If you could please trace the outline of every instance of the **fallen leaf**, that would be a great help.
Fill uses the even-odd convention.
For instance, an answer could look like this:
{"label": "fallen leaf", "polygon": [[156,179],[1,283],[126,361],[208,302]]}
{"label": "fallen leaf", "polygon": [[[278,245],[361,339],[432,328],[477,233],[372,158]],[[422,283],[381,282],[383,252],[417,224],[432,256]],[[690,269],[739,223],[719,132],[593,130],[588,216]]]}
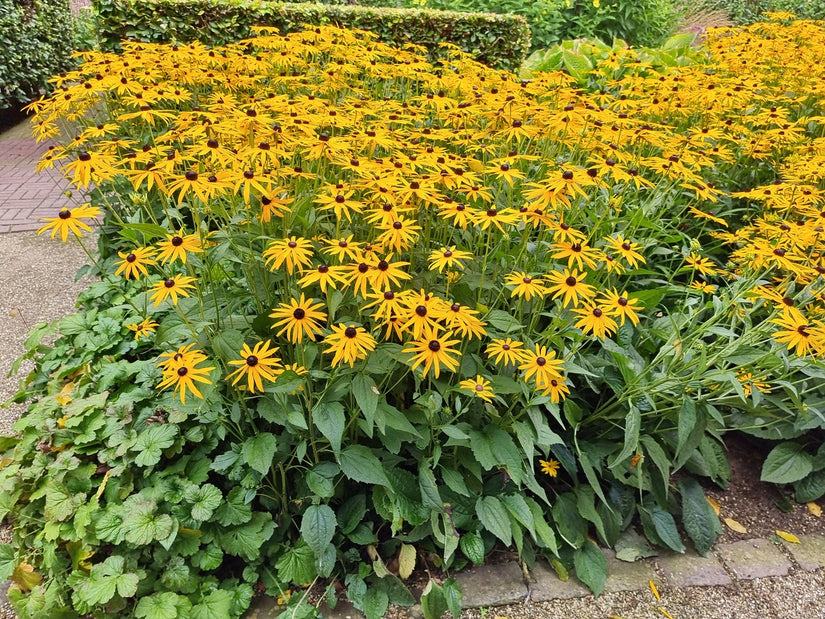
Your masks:
{"label": "fallen leaf", "polygon": [[816,517],[821,517],[822,513],[822,509],[817,503],[813,502],[808,502],[806,505],[810,513]]}
{"label": "fallen leaf", "polygon": [[721,515],[720,514],[720,507],[717,501],[712,498],[708,497],[706,497],[707,502],[710,504],[717,516]]}
{"label": "fallen leaf", "polygon": [[416,550],[412,545],[402,544],[399,553],[399,575],[402,580],[408,579],[414,570],[416,561]]}
{"label": "fallen leaf", "polygon": [[743,525],[737,521],[733,519],[729,518],[724,518],[725,524],[732,530],[738,533],[744,534],[748,533],[748,529]]}
{"label": "fallen leaf", "polygon": [[661,599],[659,593],[655,584],[651,579],[649,582],[649,586],[651,590],[657,601]]}
{"label": "fallen leaf", "polygon": [[16,566],[10,579],[24,592],[30,591],[41,582],[42,577],[39,573],[35,571],[34,567],[26,562],[22,562]]}
{"label": "fallen leaf", "polygon": [[800,543],[799,538],[795,535],[786,531],[776,530],[775,532],[777,536],[788,542],[793,543]]}

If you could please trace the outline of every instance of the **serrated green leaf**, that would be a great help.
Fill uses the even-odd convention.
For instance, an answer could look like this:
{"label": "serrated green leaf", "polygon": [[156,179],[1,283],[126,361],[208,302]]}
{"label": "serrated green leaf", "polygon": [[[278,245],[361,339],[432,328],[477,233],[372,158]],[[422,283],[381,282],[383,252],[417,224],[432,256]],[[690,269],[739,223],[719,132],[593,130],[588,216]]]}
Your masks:
{"label": "serrated green leaf", "polygon": [[575,548],[580,548],[586,539],[587,528],[587,524],[583,517],[579,514],[575,497],[570,492],[559,496],[552,508],[553,519],[556,524],[557,531],[568,544]]}
{"label": "serrated green leaf", "polygon": [[688,439],[696,426],[697,418],[697,413],[696,406],[691,396],[685,395],[682,401],[682,405],[678,415],[677,426],[677,439],[676,458],[679,458],[682,454]]}
{"label": "serrated green leaf", "polygon": [[683,478],[679,483],[682,499],[682,521],[686,532],[693,542],[696,550],[700,555],[705,556],[715,541],[718,533],[722,530],[718,517],[708,502],[704,492],[698,482],[691,478]]}
{"label": "serrated green leaf", "polygon": [[223,526],[237,525],[249,522],[252,516],[251,506],[246,504],[244,496],[246,492],[245,488],[235,487],[229,493],[225,501],[219,506],[215,512],[215,517],[218,523]]}
{"label": "serrated green leaf", "polygon": [[374,484],[390,487],[390,483],[380,461],[370,449],[361,445],[352,445],[340,451],[338,455],[338,462],[342,471],[348,478],[361,483]]}
{"label": "serrated green leaf", "polygon": [[214,512],[223,502],[223,496],[219,489],[211,484],[208,483],[201,486],[189,489],[184,493],[184,497],[187,502],[191,503],[191,516],[194,520],[203,521],[209,520],[212,516]]}
{"label": "serrated green leaf", "polygon": [[376,587],[369,588],[364,596],[363,605],[363,611],[367,619],[381,619],[387,611],[389,604],[389,599],[386,592]]}
{"label": "serrated green leaf", "polygon": [[577,578],[585,584],[593,593],[597,597],[602,593],[606,581],[607,573],[607,564],[605,556],[597,546],[591,541],[587,540],[582,547],[576,550],[573,555],[576,574]]}
{"label": "serrated green leaf", "polygon": [[320,402],[312,409],[313,417],[313,423],[329,442],[336,454],[341,450],[341,443],[346,423],[346,417],[343,406],[340,402]]}
{"label": "serrated green leaf", "polygon": [[272,521],[271,514],[258,511],[253,513],[252,520],[245,524],[229,528],[223,528],[216,534],[221,547],[227,554],[237,555],[250,560],[257,559],[264,544],[271,536],[276,526]]}
{"label": "serrated green leaf", "polygon": [[137,452],[134,461],[137,466],[145,467],[152,466],[158,463],[162,456],[162,451],[170,447],[174,442],[178,434],[178,426],[174,424],[153,424],[140,434],[130,450]]}
{"label": "serrated green leaf", "polygon": [[268,432],[262,432],[245,440],[242,447],[241,453],[243,461],[247,464],[254,470],[262,474],[268,473],[272,465],[277,448],[277,438],[272,434]]}
{"label": "serrated green leaf", "polygon": [[444,505],[440,495],[435,477],[431,469],[427,465],[422,463],[419,467],[419,487],[423,504],[427,507],[440,512],[444,509]]}
{"label": "serrated green leaf", "polygon": [[279,580],[286,583],[294,583],[300,585],[309,583],[316,577],[317,573],[315,566],[315,556],[313,551],[305,544],[300,542],[283,553],[276,563],[276,567]]}
{"label": "serrated green leaf", "polygon": [[793,483],[803,479],[813,471],[813,457],[805,451],[803,447],[795,442],[788,441],[779,444],[773,448],[766,458],[762,468],[761,481],[778,484]]}
{"label": "serrated green leaf", "polygon": [[795,496],[795,500],[801,503],[805,503],[818,500],[825,495],[825,471],[816,471],[799,481],[794,483]]}
{"label": "serrated green leaf", "polygon": [[475,505],[476,514],[484,527],[498,538],[508,547],[512,542],[512,531],[507,510],[499,499],[493,496],[487,496],[483,497],[479,497]]}
{"label": "serrated green leaf", "polygon": [[441,619],[442,616],[448,609],[446,600],[442,586],[437,583],[433,580],[429,580],[423,591],[420,603],[425,619]]}
{"label": "serrated green leaf", "polygon": [[212,591],[207,595],[197,604],[192,607],[190,619],[225,619],[231,615],[232,601],[232,593],[226,590],[218,589]]}
{"label": "serrated green leaf", "polygon": [[333,538],[336,526],[336,519],[335,514],[331,508],[327,505],[311,505],[305,512],[302,518],[300,529],[302,537],[307,544],[313,551],[317,557],[324,551]]}
{"label": "serrated green leaf", "polygon": [[680,553],[684,553],[685,547],[679,535],[674,518],[670,513],[657,506],[653,506],[648,512],[656,533],[660,539],[666,546],[675,551]]}
{"label": "serrated green leaf", "polygon": [[4,543],[0,543],[0,582],[5,582],[12,574],[17,564],[14,549],[10,544]]}
{"label": "serrated green leaf", "polygon": [[355,399],[365,418],[371,425],[380,399],[380,393],[373,379],[368,374],[360,373],[353,378],[352,385],[352,392]]}
{"label": "serrated green leaf", "polygon": [[176,619],[178,616],[177,601],[178,595],[173,592],[165,591],[142,597],[139,601],[135,610],[135,617],[139,619]]}
{"label": "serrated green leaf", "polygon": [[460,547],[463,554],[475,565],[480,565],[483,563],[485,554],[485,546],[482,538],[478,533],[470,532],[461,536],[460,543]]}
{"label": "serrated green leaf", "polygon": [[462,591],[456,580],[452,578],[447,578],[442,585],[445,601],[448,609],[455,619],[458,619],[461,613],[462,607]]}
{"label": "serrated green leaf", "polygon": [[625,418],[624,439],[622,449],[614,458],[608,466],[613,468],[635,453],[638,446],[641,421],[641,414],[638,408],[631,405],[630,410]]}

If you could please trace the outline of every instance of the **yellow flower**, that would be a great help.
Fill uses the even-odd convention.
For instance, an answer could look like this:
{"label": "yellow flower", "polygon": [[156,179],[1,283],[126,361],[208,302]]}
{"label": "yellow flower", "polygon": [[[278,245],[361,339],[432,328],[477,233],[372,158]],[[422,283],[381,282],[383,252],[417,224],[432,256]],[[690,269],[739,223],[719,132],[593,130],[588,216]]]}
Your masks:
{"label": "yellow flower", "polygon": [[443,247],[439,250],[432,251],[429,255],[430,269],[437,269],[441,273],[445,267],[450,268],[455,267],[459,269],[463,269],[462,260],[471,260],[473,256],[470,252],[460,250],[456,250],[456,246],[450,246],[449,248]]}
{"label": "yellow flower", "polygon": [[199,237],[195,234],[188,235],[184,235],[182,229],[175,235],[167,235],[167,240],[158,243],[157,248],[159,251],[157,258],[164,264],[178,260],[185,264],[187,260],[187,252],[199,253],[203,251]]}
{"label": "yellow flower", "polygon": [[562,303],[563,307],[567,307],[572,304],[576,308],[579,303],[579,299],[589,300],[596,296],[596,291],[594,287],[582,282],[588,274],[584,271],[580,273],[576,270],[565,269],[564,272],[554,271],[549,274],[547,278],[552,285],[548,287],[548,292],[554,293],[552,299],[562,296]]}
{"label": "yellow flower", "polygon": [[596,337],[602,339],[616,332],[618,326],[611,316],[608,310],[593,303],[585,303],[582,308],[572,310],[581,317],[575,324],[575,327],[581,328],[584,333],[591,333]]}
{"label": "yellow flower", "polygon": [[528,301],[534,297],[543,297],[549,290],[544,287],[542,279],[531,276],[523,272],[513,272],[505,276],[505,285],[515,286],[511,293],[511,297],[522,297]]}
{"label": "yellow flower", "polygon": [[459,384],[460,388],[471,392],[473,396],[478,397],[487,402],[491,402],[493,398],[494,394],[490,381],[478,374],[475,379],[468,379],[460,382]]}
{"label": "yellow flower", "polygon": [[267,340],[263,342],[258,342],[251,350],[248,345],[244,344],[240,352],[242,359],[228,361],[229,365],[241,366],[225,378],[228,380],[235,377],[232,383],[233,386],[246,375],[247,379],[247,388],[251,395],[258,391],[263,391],[262,378],[273,383],[277,376],[276,371],[279,367],[280,358],[274,356],[279,347],[270,347],[271,341]]}
{"label": "yellow flower", "polygon": [[563,360],[557,359],[554,351],[548,350],[547,347],[536,344],[533,350],[528,349],[523,352],[519,369],[524,372],[524,380],[528,380],[533,379],[539,388],[546,388],[553,379],[560,380],[562,376],[559,370],[563,367]]}
{"label": "yellow flower", "polygon": [[540,459],[539,461],[542,472],[547,475],[554,478],[557,477],[560,464],[557,460],[551,459],[548,461],[542,460]]}
{"label": "yellow flower", "polygon": [[171,298],[173,305],[177,305],[178,301],[178,295],[185,297],[189,296],[189,289],[193,289],[196,287],[191,283],[197,280],[193,277],[179,275],[175,275],[174,277],[162,280],[153,285],[151,299],[154,303],[155,308],[168,298]]}
{"label": "yellow flower", "polygon": [[176,394],[180,391],[181,404],[185,404],[186,391],[188,390],[199,398],[203,397],[195,383],[212,384],[207,375],[215,367],[196,367],[208,358],[199,349],[192,350],[193,343],[180,348],[175,352],[161,354],[162,359],[157,365],[163,369],[162,379],[158,386],[160,390],[173,386]]}
{"label": "yellow flower", "polygon": [[375,349],[376,339],[362,327],[357,327],[353,325],[337,325],[332,327],[332,334],[328,335],[324,341],[329,347],[325,352],[334,354],[331,364],[334,368],[343,361],[353,367],[356,360],[365,359],[369,353]]}
{"label": "yellow flower", "polygon": [[313,304],[314,299],[305,299],[303,292],[299,300],[292,299],[287,303],[281,303],[278,308],[273,310],[269,317],[276,320],[272,328],[283,327],[276,335],[280,336],[285,333],[290,342],[297,344],[302,342],[304,335],[314,341],[316,335],[321,333],[321,322],[326,319],[326,313],[321,310],[323,303]]}
{"label": "yellow flower", "polygon": [[148,338],[150,334],[155,332],[157,327],[159,326],[157,322],[149,318],[145,318],[142,322],[138,323],[126,324],[126,327],[135,334],[135,340],[138,340],[143,337]]}
{"label": "yellow flower", "polygon": [[88,204],[72,209],[65,208],[61,209],[56,218],[43,218],[46,224],[37,230],[38,235],[49,229],[53,230],[50,238],[54,238],[59,231],[62,242],[66,242],[70,231],[77,237],[82,236],[81,229],[91,233],[92,228],[79,218],[93,218],[97,217],[102,213],[99,209],[92,207]]}
{"label": "yellow flower", "polygon": [[291,274],[297,269],[302,269],[311,265],[312,247],[311,242],[306,239],[300,238],[293,236],[292,238],[273,241],[263,253],[267,265],[273,271],[280,269],[285,263],[287,272]]}
{"label": "yellow flower", "polygon": [[437,328],[425,327],[422,335],[401,352],[413,354],[411,369],[415,370],[419,365],[424,364],[423,377],[426,377],[432,368],[436,378],[439,377],[442,365],[448,370],[453,372],[458,369],[460,352],[452,348],[460,340],[449,340],[447,334],[439,335]]}
{"label": "yellow flower", "polygon": [[508,338],[504,339],[492,339],[490,344],[487,345],[486,352],[487,357],[492,359],[496,364],[511,365],[515,365],[521,362],[523,358],[523,343],[519,341]]}
{"label": "yellow flower", "polygon": [[129,252],[118,252],[119,257],[123,260],[117,263],[118,267],[114,275],[123,274],[126,279],[134,278],[138,279],[141,274],[148,277],[148,271],[146,266],[156,264],[153,258],[155,250],[150,247],[138,248]]}

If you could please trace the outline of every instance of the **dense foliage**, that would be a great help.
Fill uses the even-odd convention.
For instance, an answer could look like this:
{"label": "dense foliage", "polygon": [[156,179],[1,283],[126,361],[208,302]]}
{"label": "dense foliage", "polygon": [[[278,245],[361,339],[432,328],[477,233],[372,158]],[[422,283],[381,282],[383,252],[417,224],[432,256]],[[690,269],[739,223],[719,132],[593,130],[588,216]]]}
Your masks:
{"label": "dense foliage", "polygon": [[[49,151],[41,166],[59,166],[81,192],[94,185],[88,206],[58,212],[40,231],[83,237],[90,217],[103,219],[92,269],[100,278],[81,299],[82,311],[59,322],[56,344],[42,345],[50,327],[39,327],[26,343],[38,366],[19,399],[36,398],[3,446],[0,515],[14,522],[14,544],[0,546],[0,576],[15,580],[10,596],[21,617],[86,615],[218,619],[241,614],[256,590],[282,597],[309,584],[330,603],[344,594],[372,619],[393,603],[413,603],[403,581],[416,565],[451,570],[482,561],[497,543],[515,547],[528,565],[543,555],[563,577],[571,569],[598,594],[605,581],[605,559],[590,537],[610,546],[632,524],[658,545],[684,551],[683,530],[699,553],[709,550],[720,525],[696,478],[728,483],[723,434],[735,428],[778,441],[763,466],[763,480],[793,485],[802,501],[825,495],[824,405],[823,176],[822,78],[825,31],[815,23],[771,23],[711,35],[705,63],[652,69],[631,52],[600,58],[583,86],[566,72],[538,72],[528,81],[477,63],[453,47],[449,61],[435,67],[417,50],[391,48],[367,33],[324,27],[284,36],[266,29],[241,44],[218,48],[124,43],[124,54],[86,53],[82,67],[59,81],[56,96],[32,106],[38,137],[55,137],[67,121],[75,138]],[[422,607],[429,617],[461,605],[455,582],[432,579]],[[309,616],[306,590],[291,596],[289,616]]]}
{"label": "dense foliage", "polygon": [[149,3],[139,0],[92,0],[98,15],[98,33],[103,49],[117,49],[121,40],[173,43],[183,43],[197,40],[210,45],[219,45],[234,42],[250,35],[252,26],[267,26],[276,28],[282,33],[300,30],[308,24],[327,24],[372,31],[383,42],[401,47],[410,44],[418,45],[434,62],[442,51],[441,43],[450,43],[495,68],[515,70],[525,58],[530,45],[530,30],[524,19],[518,16],[474,13],[467,14],[430,10],[417,10],[339,5],[270,2],[265,0],[157,0]]}
{"label": "dense foliage", "polygon": [[0,0],[0,47],[3,51],[0,60],[0,109],[27,103],[47,89],[47,78],[69,67],[72,48],[72,38],[66,27],[71,21],[68,0]]}
{"label": "dense foliage", "polygon": [[723,10],[734,24],[743,25],[751,24],[764,18],[764,13],[773,11],[790,13],[801,19],[821,20],[825,18],[825,2],[821,0],[701,0],[697,3],[684,3],[684,9],[692,14]]}
{"label": "dense foliage", "polygon": [[[564,40],[580,38],[598,38],[609,43],[616,38],[626,40],[634,45],[657,45],[671,33],[676,21],[677,13],[671,0],[640,0],[633,2],[613,0],[539,0],[528,2],[521,0],[358,0],[357,4],[368,6],[387,6],[413,8],[428,8],[455,11],[513,14],[523,16],[531,27],[533,49],[545,48]],[[331,4],[347,4],[349,0],[326,0]]]}

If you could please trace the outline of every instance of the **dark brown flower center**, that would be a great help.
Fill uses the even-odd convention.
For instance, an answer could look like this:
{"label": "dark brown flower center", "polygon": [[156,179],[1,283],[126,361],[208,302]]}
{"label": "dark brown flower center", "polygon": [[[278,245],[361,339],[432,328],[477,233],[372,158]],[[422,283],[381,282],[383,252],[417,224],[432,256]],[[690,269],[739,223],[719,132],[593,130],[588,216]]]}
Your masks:
{"label": "dark brown flower center", "polygon": [[624,297],[619,297],[617,300],[618,305],[623,306],[627,306],[628,302],[628,300]]}
{"label": "dark brown flower center", "polygon": [[603,315],[603,311],[599,308],[597,307],[592,310],[593,317],[599,318]]}
{"label": "dark brown flower center", "polygon": [[451,311],[456,312],[456,313],[460,312],[461,308],[460,304],[455,303],[450,306]]}
{"label": "dark brown flower center", "polygon": [[345,329],[344,334],[346,337],[351,339],[356,337],[357,333],[357,329],[354,327],[350,326]]}
{"label": "dark brown flower center", "polygon": [[776,248],[778,249],[773,250],[773,254],[779,257],[783,257],[787,254],[785,250],[781,248]]}
{"label": "dark brown flower center", "polygon": [[71,211],[68,209],[64,209],[59,212],[58,217],[63,220],[68,219],[71,217]]}
{"label": "dark brown flower center", "polygon": [[183,244],[183,240],[182,237],[178,236],[174,236],[171,240],[171,244],[175,247],[179,247]]}
{"label": "dark brown flower center", "polygon": [[400,221],[395,221],[392,225],[392,226],[395,230],[399,230],[402,229],[403,225]]}
{"label": "dark brown flower center", "polygon": [[423,305],[419,305],[415,308],[415,312],[418,316],[423,317],[427,315],[427,308]]}
{"label": "dark brown flower center", "polygon": [[257,357],[255,355],[251,355],[246,358],[246,362],[249,367],[253,367],[257,365],[259,361]]}
{"label": "dark brown flower center", "polygon": [[532,280],[532,278],[528,277],[524,277],[522,280],[524,284],[531,284]]}
{"label": "dark brown flower center", "polygon": [[175,280],[173,279],[166,279],[164,282],[164,286],[167,288],[173,288],[175,285]]}
{"label": "dark brown flower center", "polygon": [[289,241],[288,243],[288,247],[292,249],[296,248],[298,244],[294,241]]}
{"label": "dark brown flower center", "polygon": [[88,152],[84,151],[80,153],[78,157],[80,161],[84,161],[85,162],[90,160],[91,156]]}
{"label": "dark brown flower center", "polygon": [[293,317],[297,320],[301,320],[305,318],[306,314],[305,310],[304,309],[299,307],[300,308],[296,308],[293,312]]}
{"label": "dark brown flower center", "polygon": [[184,367],[180,367],[177,371],[178,376],[182,377],[186,375],[188,372],[188,368]]}
{"label": "dark brown flower center", "polygon": [[358,265],[358,269],[359,273],[366,273],[369,269],[369,265],[363,262]]}
{"label": "dark brown flower center", "polygon": [[511,349],[510,345],[506,344],[503,344],[501,347],[502,350],[505,351],[505,352],[510,350]]}
{"label": "dark brown flower center", "polygon": [[386,271],[389,267],[389,263],[385,260],[381,260],[377,265],[377,268],[382,271]]}
{"label": "dark brown flower center", "polygon": [[626,242],[621,244],[621,248],[626,251],[632,250],[631,249],[631,245],[628,243]]}
{"label": "dark brown flower center", "polygon": [[190,170],[185,173],[185,177],[187,181],[196,181],[198,178],[198,174],[195,172]]}
{"label": "dark brown flower center", "polygon": [[537,365],[539,366],[543,366],[546,364],[546,360],[545,358],[540,356],[541,357],[537,357],[536,362]]}
{"label": "dark brown flower center", "polygon": [[444,252],[443,253],[444,258],[450,258],[453,254],[454,253],[448,250]]}
{"label": "dark brown flower center", "polygon": [[479,392],[485,391],[484,390],[484,385],[480,384],[476,384],[475,386],[475,390]]}
{"label": "dark brown flower center", "polygon": [[440,342],[437,340],[431,340],[428,345],[429,350],[433,352],[437,352],[440,350],[441,346]]}
{"label": "dark brown flower center", "polygon": [[345,202],[346,200],[345,196],[339,194],[335,196],[335,202],[340,204]]}
{"label": "dark brown flower center", "polygon": [[326,265],[323,264],[318,267],[318,272],[322,274],[325,274],[329,272],[329,267]]}
{"label": "dark brown flower center", "polygon": [[137,260],[137,256],[133,253],[131,253],[126,256],[126,261],[130,263],[132,263],[136,261]]}
{"label": "dark brown flower center", "polygon": [[576,286],[577,282],[577,281],[576,277],[570,276],[566,278],[565,283],[567,286],[572,287]]}

